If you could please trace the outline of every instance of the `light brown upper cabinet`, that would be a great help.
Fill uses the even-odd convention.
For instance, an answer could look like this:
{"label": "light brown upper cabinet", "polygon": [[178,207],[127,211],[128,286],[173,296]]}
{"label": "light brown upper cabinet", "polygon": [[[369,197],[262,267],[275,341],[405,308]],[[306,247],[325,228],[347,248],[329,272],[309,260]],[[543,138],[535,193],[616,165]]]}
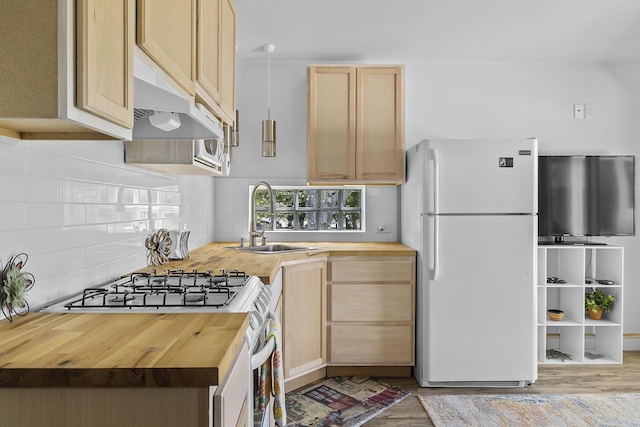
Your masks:
{"label": "light brown upper cabinet", "polygon": [[56,1],[7,1],[0,15],[0,38],[2,42],[2,59],[0,63],[0,135],[18,139],[131,139],[133,119],[132,71],[134,38],[134,0],[115,0],[107,2],[92,0],[60,0]]}
{"label": "light brown upper cabinet", "polygon": [[77,54],[78,58],[77,79],[77,106],[113,122],[129,128],[133,127],[133,55],[135,27],[134,0],[123,0],[104,2],[93,0],[77,0],[77,35],[78,45]]}
{"label": "light brown upper cabinet", "polygon": [[227,124],[232,124],[235,119],[235,76],[236,30],[236,12],[231,0],[197,0],[196,64],[196,99],[206,105]]}
{"label": "light brown upper cabinet", "polygon": [[371,184],[403,184],[405,176],[404,145],[404,91],[403,66],[308,66],[308,133],[307,156],[308,163],[307,180],[310,184],[346,183]]}
{"label": "light brown upper cabinet", "polygon": [[210,96],[212,103],[220,104],[220,74],[219,70],[220,60],[220,7],[222,0],[197,0],[197,19],[196,44],[197,48],[196,63],[196,81],[200,88],[196,85],[196,92],[200,96],[204,90],[204,97]]}
{"label": "light brown upper cabinet", "polygon": [[220,74],[221,106],[224,112],[235,120],[235,97],[236,49],[236,13],[231,0],[222,0],[221,9],[221,33],[220,58],[221,63]]}
{"label": "light brown upper cabinet", "polygon": [[177,83],[190,95],[195,95],[195,80],[196,12],[196,0],[137,0],[137,43],[144,52],[150,57]]}

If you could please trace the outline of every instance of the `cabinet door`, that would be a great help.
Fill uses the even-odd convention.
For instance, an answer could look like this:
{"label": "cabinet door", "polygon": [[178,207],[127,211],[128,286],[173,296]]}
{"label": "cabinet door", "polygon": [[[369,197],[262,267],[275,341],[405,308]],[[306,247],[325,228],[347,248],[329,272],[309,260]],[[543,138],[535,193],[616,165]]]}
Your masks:
{"label": "cabinet door", "polygon": [[221,0],[198,0],[197,25],[197,36],[196,75],[197,81],[207,93],[216,103],[220,103],[219,72],[219,61],[220,51],[219,47],[220,37],[220,8]]}
{"label": "cabinet door", "polygon": [[137,0],[137,44],[184,89],[191,95],[195,95],[195,0]]}
{"label": "cabinet door", "polygon": [[219,85],[220,93],[220,105],[224,113],[235,120],[235,101],[236,95],[235,91],[236,35],[236,12],[231,0],[222,0],[220,11],[221,15],[220,26],[220,81]]}
{"label": "cabinet door", "polygon": [[352,67],[309,67],[308,72],[308,160],[308,181],[329,181],[354,180],[356,176],[356,112],[356,69]]}
{"label": "cabinet door", "polygon": [[283,267],[283,330],[284,366],[285,378],[291,377],[305,373],[323,365],[325,361],[325,331],[326,317],[325,312],[326,290],[326,262],[313,262]]}
{"label": "cabinet door", "polygon": [[249,382],[250,365],[247,345],[245,342],[240,349],[237,358],[226,377],[223,384],[216,390],[213,401],[214,409],[215,426],[231,426],[246,425],[247,417],[246,412]]}
{"label": "cabinet door", "polygon": [[356,175],[358,179],[367,180],[388,181],[400,183],[404,181],[403,90],[402,67],[365,67],[357,69],[357,96],[356,167]]}
{"label": "cabinet door", "polygon": [[105,2],[94,0],[77,0],[77,106],[105,119],[130,129],[133,127],[133,56],[135,23],[134,0],[116,0]]}

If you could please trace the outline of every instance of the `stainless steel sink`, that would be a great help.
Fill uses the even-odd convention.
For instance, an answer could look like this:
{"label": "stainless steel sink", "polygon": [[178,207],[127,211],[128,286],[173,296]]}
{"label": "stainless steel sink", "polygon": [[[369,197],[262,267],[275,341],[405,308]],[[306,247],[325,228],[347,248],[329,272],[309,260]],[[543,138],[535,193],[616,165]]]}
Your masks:
{"label": "stainless steel sink", "polygon": [[291,245],[281,244],[267,244],[265,245],[247,246],[239,247],[241,246],[228,247],[231,249],[264,254],[268,254],[288,252],[312,250],[316,248],[311,247]]}

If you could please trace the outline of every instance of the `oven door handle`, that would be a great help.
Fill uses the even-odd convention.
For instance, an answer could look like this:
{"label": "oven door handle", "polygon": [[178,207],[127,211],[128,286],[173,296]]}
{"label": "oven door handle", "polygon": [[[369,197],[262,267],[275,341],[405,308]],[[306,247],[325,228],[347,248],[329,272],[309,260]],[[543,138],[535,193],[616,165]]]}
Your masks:
{"label": "oven door handle", "polygon": [[251,369],[253,370],[257,369],[270,357],[273,352],[275,348],[275,339],[272,337],[270,337],[265,344],[263,348],[256,353],[251,356]]}
{"label": "oven door handle", "polygon": [[[271,355],[275,349],[275,341],[274,337],[269,337],[262,348],[257,352],[251,356],[250,362],[252,370],[258,369]],[[271,319],[278,320],[277,316],[274,312],[270,311],[267,314],[267,319]],[[265,321],[264,328],[267,328],[269,323]]]}

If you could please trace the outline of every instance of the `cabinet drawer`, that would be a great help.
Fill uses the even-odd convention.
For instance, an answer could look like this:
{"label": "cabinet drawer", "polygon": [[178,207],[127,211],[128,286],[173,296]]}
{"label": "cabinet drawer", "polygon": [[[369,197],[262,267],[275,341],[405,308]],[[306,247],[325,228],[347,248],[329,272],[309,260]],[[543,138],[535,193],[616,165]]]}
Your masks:
{"label": "cabinet drawer", "polygon": [[413,345],[413,328],[409,326],[330,326],[329,331],[329,345],[330,349],[329,364],[369,365],[412,365],[414,352]]}
{"label": "cabinet drawer", "polygon": [[386,260],[382,259],[368,260],[334,260],[331,262],[330,275],[330,280],[334,282],[348,282],[352,283],[375,282],[413,282],[415,275],[413,258],[408,258],[405,260]]}
{"label": "cabinet drawer", "polygon": [[329,321],[413,321],[413,311],[412,284],[331,284],[329,288]]}

